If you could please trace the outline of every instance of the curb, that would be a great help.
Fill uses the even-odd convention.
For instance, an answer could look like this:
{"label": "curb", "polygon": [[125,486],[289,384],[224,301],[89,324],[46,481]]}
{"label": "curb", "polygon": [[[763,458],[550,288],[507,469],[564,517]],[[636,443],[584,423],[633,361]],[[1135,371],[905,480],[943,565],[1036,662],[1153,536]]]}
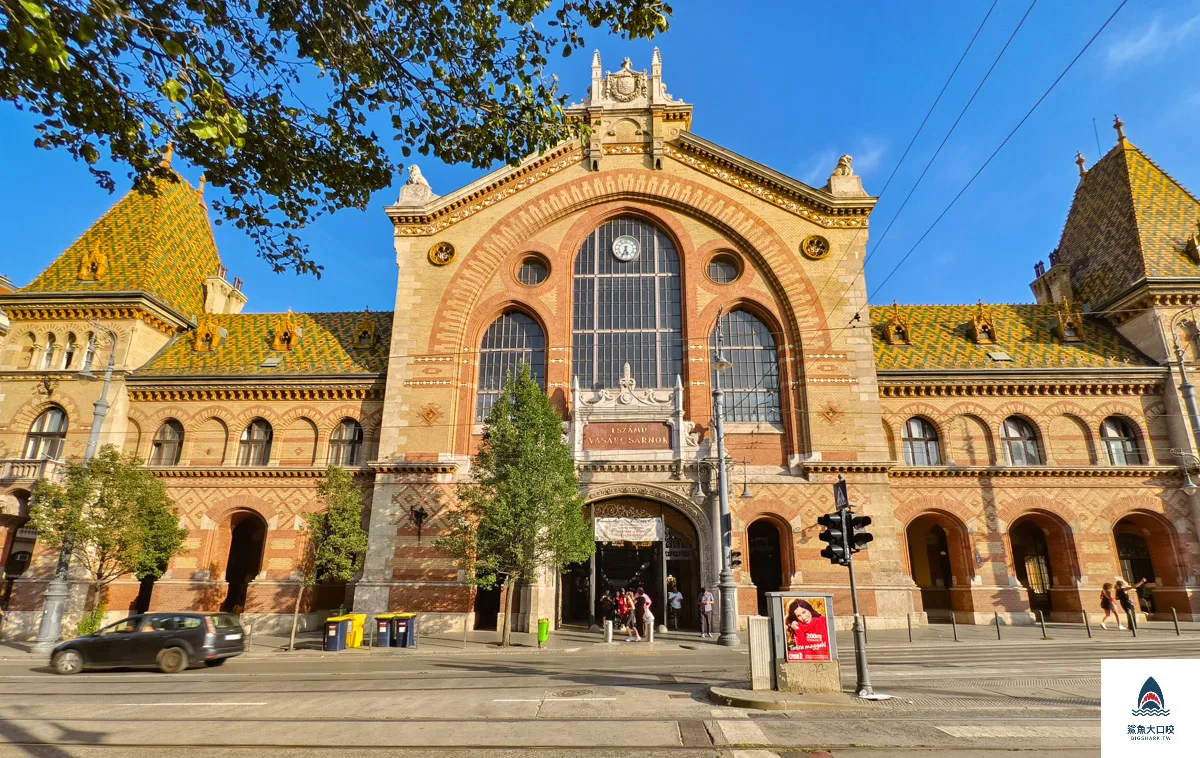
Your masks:
{"label": "curb", "polygon": [[748,690],[717,686],[712,686],[708,691],[710,700],[719,705],[746,709],[780,711],[837,710],[862,709],[870,707],[859,702],[853,696],[843,693],[814,694]]}

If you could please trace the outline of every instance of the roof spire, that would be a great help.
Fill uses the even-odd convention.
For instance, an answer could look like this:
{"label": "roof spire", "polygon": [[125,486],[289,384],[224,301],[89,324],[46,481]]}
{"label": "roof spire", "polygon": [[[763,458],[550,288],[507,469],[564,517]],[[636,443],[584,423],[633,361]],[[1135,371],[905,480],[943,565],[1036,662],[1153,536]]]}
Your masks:
{"label": "roof spire", "polygon": [[1085,158],[1081,152],[1077,151],[1075,163],[1077,164],[1079,172],[1081,178],[1085,176],[1087,172],[1085,166],[1086,162]]}
{"label": "roof spire", "polygon": [[198,190],[197,190],[200,195],[203,195],[204,190],[206,183],[206,176],[202,173],[199,178],[198,183]]}
{"label": "roof spire", "polygon": [[167,143],[166,151],[160,165],[163,167],[169,167],[172,159],[174,146],[173,140]]}
{"label": "roof spire", "polygon": [[1120,120],[1119,115],[1114,115],[1113,127],[1117,132],[1119,142],[1124,142],[1126,139],[1123,129],[1124,123]]}

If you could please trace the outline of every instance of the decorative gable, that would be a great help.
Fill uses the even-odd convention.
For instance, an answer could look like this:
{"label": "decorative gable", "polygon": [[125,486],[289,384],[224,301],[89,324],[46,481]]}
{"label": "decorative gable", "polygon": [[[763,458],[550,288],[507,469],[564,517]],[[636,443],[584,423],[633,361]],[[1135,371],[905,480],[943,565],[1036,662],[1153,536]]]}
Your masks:
{"label": "decorative gable", "polygon": [[1083,314],[1066,299],[1058,308],[1054,321],[1054,332],[1061,341],[1068,342],[1083,342],[1086,337],[1084,329]]}
{"label": "decorative gable", "polygon": [[378,343],[378,325],[375,318],[369,313],[369,309],[365,309],[363,314],[356,323],[355,328],[354,349],[369,349],[375,347]]}
{"label": "decorative gable", "polygon": [[290,309],[275,323],[273,331],[272,350],[277,351],[289,351],[295,348],[302,336],[303,332],[296,322],[295,316]]}
{"label": "decorative gable", "polygon": [[227,330],[212,323],[204,323],[199,326],[194,335],[193,351],[198,352],[212,352],[224,340],[227,335]]}
{"label": "decorative gable", "polygon": [[976,344],[995,344],[997,340],[997,334],[990,310],[985,308],[980,300],[970,326],[971,335]]}
{"label": "decorative gable", "polygon": [[77,278],[82,281],[101,281],[108,267],[107,255],[96,247],[92,246],[85,249],[80,265]]}
{"label": "decorative gable", "polygon": [[907,318],[894,301],[893,307],[887,318],[884,328],[884,339],[890,345],[911,345],[911,334]]}

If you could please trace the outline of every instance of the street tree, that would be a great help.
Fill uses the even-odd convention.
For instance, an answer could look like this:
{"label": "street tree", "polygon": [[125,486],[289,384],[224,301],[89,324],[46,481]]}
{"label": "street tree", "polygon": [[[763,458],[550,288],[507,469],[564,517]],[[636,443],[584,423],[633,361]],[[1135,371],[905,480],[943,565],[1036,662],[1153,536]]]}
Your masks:
{"label": "street tree", "polygon": [[338,582],[350,582],[362,567],[368,544],[368,535],[362,524],[362,490],[355,482],[352,475],[343,468],[331,466],[317,488],[319,498],[325,505],[324,510],[307,514],[304,529],[305,544],[302,558],[297,569],[298,589],[288,650],[294,650],[299,612],[305,592],[319,581]]}
{"label": "street tree", "polygon": [[205,173],[218,217],[245,231],[275,271],[321,272],[296,232],[321,214],[349,207],[364,209],[372,193],[389,185],[398,169],[385,147],[394,140],[405,159],[414,152],[482,167],[539,153],[586,128],[564,118],[567,97],[547,71],[550,55],[567,56],[584,44],[582,32],[590,27],[631,39],[648,38],[666,29],[671,10],[664,0],[459,0],[412,2],[375,0],[0,0],[0,98],[36,115],[34,146],[65,151],[86,162],[97,182],[111,192],[116,186],[111,172],[97,165],[103,156],[128,170],[136,189],[154,192],[154,179],[176,179],[160,160],[169,148]]}
{"label": "street tree", "polygon": [[542,567],[561,567],[590,558],[595,545],[584,510],[570,447],[562,440],[562,419],[532,376],[528,366],[522,363],[515,377],[511,375],[485,420],[482,443],[471,470],[472,482],[459,489],[458,508],[445,515],[446,534],[436,542],[438,547],[458,559],[469,582],[488,589],[500,583],[504,590],[502,645],[511,645],[511,618],[514,589],[520,580],[530,578]]}
{"label": "street tree", "polygon": [[95,617],[101,617],[106,603],[106,587],[121,576],[133,574],[141,578],[160,575],[167,563],[182,547],[187,531],[178,525],[178,517],[164,485],[133,455],[123,455],[113,446],[105,445],[89,462],[68,462],[61,481],[39,480],[32,493],[29,525],[38,532],[39,541],[57,549],[66,544],[72,561],[86,568],[91,582],[91,602]]}

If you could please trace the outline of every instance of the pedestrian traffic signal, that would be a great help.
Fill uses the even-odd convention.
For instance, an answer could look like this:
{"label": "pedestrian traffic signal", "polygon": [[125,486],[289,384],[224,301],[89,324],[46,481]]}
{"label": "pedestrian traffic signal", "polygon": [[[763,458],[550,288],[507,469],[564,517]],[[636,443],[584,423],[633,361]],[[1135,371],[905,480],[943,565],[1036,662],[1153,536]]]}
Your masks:
{"label": "pedestrian traffic signal", "polygon": [[871,517],[863,515],[861,516],[852,516],[847,519],[848,523],[848,538],[847,543],[853,552],[858,552],[866,547],[867,544],[874,540],[873,535],[864,530],[872,523]]}
{"label": "pedestrian traffic signal", "polygon": [[730,568],[737,568],[742,565],[742,561],[741,552],[735,550],[730,552]]}
{"label": "pedestrian traffic signal", "polygon": [[839,511],[832,514],[825,514],[817,518],[817,523],[825,529],[818,535],[821,541],[828,543],[828,546],[821,551],[820,555],[836,565],[844,565],[848,558],[845,528],[843,513]]}

